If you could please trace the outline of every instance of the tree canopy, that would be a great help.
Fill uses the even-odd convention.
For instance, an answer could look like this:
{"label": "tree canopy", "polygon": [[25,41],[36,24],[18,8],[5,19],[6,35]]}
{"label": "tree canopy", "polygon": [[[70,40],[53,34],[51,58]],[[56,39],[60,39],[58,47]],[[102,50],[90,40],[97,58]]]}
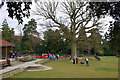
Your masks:
{"label": "tree canopy", "polygon": [[[99,21],[98,23],[99,18],[95,17],[93,12],[92,11],[89,7],[89,3],[87,2],[81,2],[76,0],[72,2],[70,2],[68,1],[60,3],[58,2],[38,2],[36,8],[35,14],[43,17],[47,20],[52,20],[50,21],[49,21],[47,26],[58,27],[62,32],[65,38],[70,40],[71,43],[72,57],[75,56],[76,56],[76,45],[79,40],[82,40],[82,34],[84,33],[88,33],[84,30],[88,29],[92,29],[94,27],[99,25]],[[61,13],[64,15],[57,16],[59,13]],[[89,24],[90,21],[91,23],[91,25],[87,25]]]}

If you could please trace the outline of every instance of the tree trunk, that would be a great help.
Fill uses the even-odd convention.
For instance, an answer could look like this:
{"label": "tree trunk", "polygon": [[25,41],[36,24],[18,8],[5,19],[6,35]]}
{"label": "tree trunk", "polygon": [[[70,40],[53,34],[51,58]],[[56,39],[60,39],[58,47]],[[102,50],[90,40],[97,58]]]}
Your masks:
{"label": "tree trunk", "polygon": [[75,58],[77,56],[76,53],[76,42],[75,41],[71,41],[71,55],[72,59],[75,55]]}
{"label": "tree trunk", "polygon": [[84,53],[83,52],[83,48],[82,50],[82,56],[81,56],[82,58]]}
{"label": "tree trunk", "polygon": [[96,55],[96,48],[94,43],[94,55]]}

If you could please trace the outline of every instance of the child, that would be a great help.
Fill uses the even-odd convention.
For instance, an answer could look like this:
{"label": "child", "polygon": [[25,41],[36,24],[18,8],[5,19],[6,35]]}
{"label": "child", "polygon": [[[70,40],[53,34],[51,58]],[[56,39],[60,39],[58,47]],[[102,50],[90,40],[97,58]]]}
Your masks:
{"label": "child", "polygon": [[85,59],[87,66],[89,66],[88,59],[88,58]]}
{"label": "child", "polygon": [[50,59],[52,60],[52,55],[50,55]]}
{"label": "child", "polygon": [[81,60],[81,64],[85,64],[82,62]]}
{"label": "child", "polygon": [[78,64],[78,57],[76,57],[76,64]]}

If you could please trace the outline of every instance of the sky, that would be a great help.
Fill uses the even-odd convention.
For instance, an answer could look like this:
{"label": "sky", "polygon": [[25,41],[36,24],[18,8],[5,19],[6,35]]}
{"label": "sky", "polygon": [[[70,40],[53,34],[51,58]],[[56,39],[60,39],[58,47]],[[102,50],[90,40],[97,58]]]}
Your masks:
{"label": "sky", "polygon": [[[33,14],[33,10],[35,10],[35,5],[37,5],[33,2],[31,6],[31,10],[30,11],[31,15],[28,20],[28,18],[23,18],[23,22],[24,20],[23,24],[18,25],[18,21],[15,19],[11,19],[13,18],[8,17],[8,13],[6,9],[7,9],[7,5],[5,3],[4,5],[0,10],[0,29],[2,26],[2,21],[3,23],[4,19],[8,19],[7,20],[9,27],[14,28],[15,32],[15,35],[20,35],[20,32],[24,26],[24,24],[27,24],[30,19],[33,18],[37,21],[38,24],[37,27],[38,25],[37,30],[40,34],[40,37],[43,38],[43,33],[46,29],[46,28],[42,26],[42,28],[39,24],[39,22],[44,22],[42,21],[38,21],[38,16],[36,16]],[[101,21],[103,26],[105,26],[107,23],[108,25],[105,27],[108,27],[102,31],[104,31],[105,32],[101,34],[104,35],[104,33],[108,30],[109,24],[109,20],[110,21],[113,20],[112,17],[107,16],[105,19],[101,19],[100,21]]]}
{"label": "sky", "polygon": [[[5,3],[3,7],[2,5],[2,8],[0,10],[0,29],[2,26],[2,24],[5,19],[7,19],[8,25],[10,28],[14,28],[15,34],[16,35],[20,35],[21,31],[24,26],[24,24],[25,24],[29,23],[27,22],[31,20],[29,19],[35,18],[33,19],[37,20],[37,16],[33,15],[33,11],[35,8],[35,3],[33,2],[31,6],[30,14],[31,13],[30,15],[32,15],[28,18],[23,18],[23,24],[18,25],[18,23],[17,19],[13,19],[9,17],[8,18],[8,13],[6,9],[7,9],[7,5]],[[41,27],[38,23],[37,27],[38,25],[37,30],[40,34],[41,32],[40,36],[43,37],[43,34],[42,33],[46,30],[45,27]],[[39,21],[36,22],[39,23]],[[0,3],[1,3],[1,2],[0,1]]]}

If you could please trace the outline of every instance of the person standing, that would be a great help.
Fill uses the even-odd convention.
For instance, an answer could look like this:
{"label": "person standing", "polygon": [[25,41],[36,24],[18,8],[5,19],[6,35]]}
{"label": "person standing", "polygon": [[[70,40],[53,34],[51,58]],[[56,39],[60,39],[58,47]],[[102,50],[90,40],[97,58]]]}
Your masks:
{"label": "person standing", "polygon": [[59,54],[58,53],[56,57],[58,61],[59,58]]}
{"label": "person standing", "polygon": [[18,53],[15,51],[15,58],[17,58]]}
{"label": "person standing", "polygon": [[9,53],[9,57],[12,58],[13,54],[13,52],[11,50]]}
{"label": "person standing", "polygon": [[75,57],[73,57],[73,64],[75,64]]}
{"label": "person standing", "polygon": [[50,55],[50,59],[52,60],[52,55]]}
{"label": "person standing", "polygon": [[65,54],[65,58],[67,58],[67,54]]}
{"label": "person standing", "polygon": [[89,64],[88,60],[89,62],[88,58],[85,59],[87,66],[89,66]]}
{"label": "person standing", "polygon": [[76,57],[76,64],[78,64],[78,57]]}
{"label": "person standing", "polygon": [[57,61],[59,58],[59,54],[57,55],[58,57]]}
{"label": "person standing", "polygon": [[12,59],[16,58],[15,57],[15,53],[13,51],[12,55]]}
{"label": "person standing", "polygon": [[48,59],[49,57],[49,50],[48,52]]}

